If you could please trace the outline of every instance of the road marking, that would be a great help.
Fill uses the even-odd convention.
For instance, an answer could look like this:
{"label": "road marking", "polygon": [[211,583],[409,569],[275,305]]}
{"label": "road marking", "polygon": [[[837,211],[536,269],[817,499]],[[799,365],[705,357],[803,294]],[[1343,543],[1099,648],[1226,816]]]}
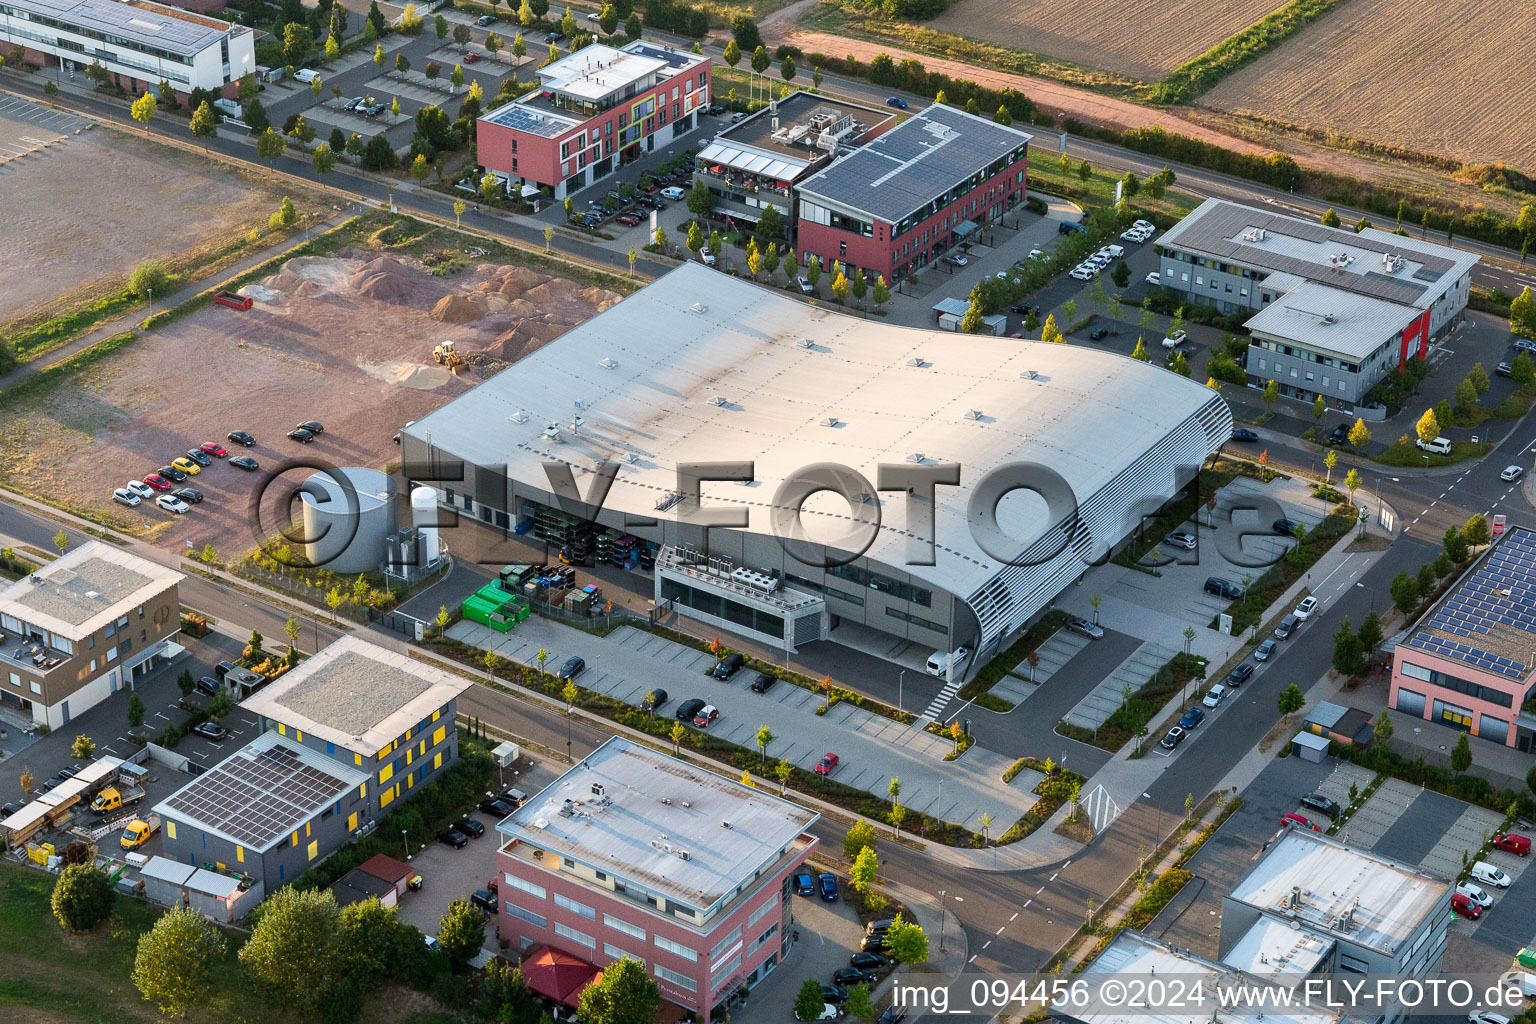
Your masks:
{"label": "road marking", "polygon": [[998,930],[995,933],[995,935],[1001,935],[1004,930],[1005,926],[1000,926]]}
{"label": "road marking", "polygon": [[1046,885],[1042,885],[1038,890],[1037,888],[1037,895],[1043,893],[1045,886]]}
{"label": "road marking", "polygon": [[1010,923],[1015,920],[1020,915],[1017,911],[1010,917],[1009,921]]}
{"label": "road marking", "polygon": [[1072,862],[1071,860],[1067,860],[1063,865],[1063,870],[1068,867],[1069,867]]}
{"label": "road marking", "polygon": [[992,941],[993,940],[989,940],[983,945],[982,949],[983,951],[989,947]]}
{"label": "road marking", "polygon": [[1026,901],[1027,902],[1023,905],[1023,909],[1028,909],[1028,908],[1032,902],[1032,897],[1031,899]]}
{"label": "road marking", "polygon": [[973,963],[979,954],[974,954],[966,963]]}

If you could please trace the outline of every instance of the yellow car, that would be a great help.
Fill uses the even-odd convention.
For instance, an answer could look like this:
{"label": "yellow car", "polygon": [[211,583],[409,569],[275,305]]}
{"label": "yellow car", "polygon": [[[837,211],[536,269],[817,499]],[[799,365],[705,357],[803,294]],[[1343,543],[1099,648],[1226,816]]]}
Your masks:
{"label": "yellow car", "polygon": [[200,473],[201,467],[194,461],[186,457],[174,459],[171,465],[176,468],[189,475],[196,475]]}

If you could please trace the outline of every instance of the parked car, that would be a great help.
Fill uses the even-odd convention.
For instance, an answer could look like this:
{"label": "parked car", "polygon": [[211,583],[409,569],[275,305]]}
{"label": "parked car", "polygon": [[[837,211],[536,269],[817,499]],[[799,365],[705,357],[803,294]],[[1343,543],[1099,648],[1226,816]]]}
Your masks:
{"label": "parked car", "polygon": [[1477,861],[1471,866],[1470,875],[1473,880],[1479,882],[1499,888],[1508,888],[1512,881],[1509,875],[1485,861]]}
{"label": "parked car", "polygon": [[1088,281],[1097,276],[1096,271],[1085,265],[1080,265],[1069,272],[1069,276],[1076,280]]}
{"label": "parked car", "polygon": [[471,65],[478,62],[481,59],[479,55],[471,51],[466,50],[462,56],[462,60],[465,65]]}
{"label": "parked car", "polygon": [[668,694],[666,690],[661,688],[656,688],[649,692],[640,704],[641,709],[648,712],[655,712],[668,702]]}
{"label": "parked car", "polygon": [[1105,635],[1102,627],[1085,619],[1075,618],[1068,621],[1066,629],[1071,632],[1084,636],[1090,639],[1100,639]]}
{"label": "parked car", "polygon": [[1277,536],[1294,537],[1298,526],[1303,525],[1297,521],[1284,517],[1275,520],[1272,524],[1272,530]]}
{"label": "parked car", "polygon": [[702,263],[707,266],[715,266],[717,262],[717,257],[706,248],[700,250],[700,258]]}
{"label": "parked car", "polygon": [[1501,361],[1496,368],[1496,375],[1507,377],[1512,377],[1512,364],[1508,361]]}
{"label": "parked car", "polygon": [[1202,702],[1204,707],[1214,709],[1220,706],[1228,692],[1222,684],[1214,684],[1207,692]]}
{"label": "parked car", "polygon": [[1306,621],[1316,610],[1318,606],[1318,599],[1313,596],[1309,596],[1301,601],[1294,610],[1292,615],[1300,621]]}
{"label": "parked car", "polygon": [[177,467],[169,464],[161,467],[157,471],[158,475],[174,483],[180,483],[186,480],[188,474]]}
{"label": "parked car", "polygon": [[206,675],[201,677],[196,681],[195,686],[196,690],[211,696],[217,696],[222,690],[222,686],[220,680]]}
{"label": "parked car", "polygon": [[1234,428],[1231,435],[1231,440],[1238,442],[1255,442],[1259,440],[1258,435],[1254,431],[1244,428]]}
{"label": "parked car", "polygon": [[680,721],[691,722],[696,715],[707,704],[703,699],[691,698],[681,703],[676,710],[675,717]]}
{"label": "parked car", "polygon": [[170,494],[163,494],[155,499],[155,504],[162,509],[178,515],[188,512],[190,507],[184,502]]}
{"label": "parked car", "polygon": [[718,680],[728,680],[741,668],[745,661],[744,655],[737,653],[731,653],[715,665],[710,673]]}
{"label": "parked car", "polygon": [[848,996],[847,990],[837,985],[823,983],[820,987],[824,1002],[839,1006],[847,1000]]}
{"label": "parked car", "polygon": [[1032,313],[1038,316],[1040,311],[1039,306],[1028,302],[1019,302],[1010,307],[1012,312],[1021,316],[1026,316]]}
{"label": "parked car", "polygon": [[860,944],[861,951],[872,953],[885,953],[890,947],[888,933],[882,932],[865,935]]}
{"label": "parked car", "polygon": [[1273,639],[1268,639],[1259,645],[1254,651],[1252,655],[1255,661],[1266,661],[1271,657],[1277,647],[1277,642]]}
{"label": "parked car", "polygon": [[1429,453],[1445,455],[1451,452],[1451,442],[1442,436],[1438,436],[1428,442],[1421,438],[1414,441],[1417,447]]}
{"label": "parked car", "polygon": [[632,213],[624,213],[615,218],[615,221],[620,224],[631,227],[638,226],[641,222],[641,217]]}
{"label": "parked car", "polygon": [[504,818],[512,813],[516,808],[503,799],[489,795],[477,804],[477,808],[482,812],[500,818]]}
{"label": "parked car", "polygon": [[472,838],[479,838],[485,833],[484,825],[474,819],[466,817],[455,821],[450,827]]}
{"label": "parked car", "polygon": [[816,889],[814,876],[806,872],[799,872],[794,877],[794,887],[797,895],[801,895],[808,896],[816,894]]}
{"label": "parked car", "polygon": [[183,487],[172,492],[173,496],[189,504],[196,504],[200,503],[204,500],[204,496],[202,492],[195,488],[189,487]]}
{"label": "parked car", "polygon": [[718,719],[720,713],[714,705],[706,704],[696,712],[693,718],[693,723],[697,728],[707,729],[710,724]]}
{"label": "parked car", "polygon": [[1095,341],[1101,340],[1109,335],[1108,328],[1094,328],[1089,333],[1089,339]]}
{"label": "parked car", "polygon": [[800,290],[803,294],[813,294],[816,289],[805,275],[800,275],[797,279],[797,283]]}
{"label": "parked car", "polygon": [[498,913],[498,897],[488,890],[478,890],[472,894],[470,902],[488,914],[494,915]]}
{"label": "parked car", "polygon": [[900,1024],[904,1019],[906,1015],[906,1009],[902,1006],[893,1004],[884,1009],[876,1020],[876,1024]]}
{"label": "parked car", "polygon": [[[1472,919],[1480,917],[1483,908],[1459,892],[1453,892],[1451,900],[1451,908],[1456,915]],[[1495,1018],[1499,1015],[1485,1013],[1480,1011],[1468,1014],[1468,1021],[1472,1024],[1494,1024],[1490,1018]]]}
{"label": "parked car", "polygon": [[309,420],[297,423],[295,429],[300,429],[307,430],[314,434],[320,434],[324,432],[323,424],[315,420]]}
{"label": "parked car", "polygon": [[307,444],[314,440],[316,435],[308,430],[297,428],[288,432],[287,437],[300,443]]}
{"label": "parked car", "polygon": [[840,763],[840,757],[836,753],[826,752],[814,769],[815,774],[822,776],[828,776],[833,772]]}
{"label": "parked car", "polygon": [[908,102],[897,96],[892,96],[887,98],[886,103],[889,106],[904,110],[908,108]]}
{"label": "parked car", "polygon": [[557,672],[557,679],[568,680],[573,679],[584,671],[585,665],[584,660],[578,656],[573,656],[568,659]]}
{"label": "parked car", "polygon": [[1492,844],[1496,848],[1522,856],[1528,856],[1531,850],[1531,841],[1529,837],[1500,832],[1492,836]]}
{"label": "parked car", "polygon": [[477,26],[484,27],[494,25],[498,19],[490,15],[483,15],[476,19]]}
{"label": "parked car", "polygon": [[1493,901],[1486,891],[1471,882],[1463,881],[1456,886],[1455,892],[1464,896],[1469,900],[1480,907],[1485,908],[1491,906]]}
{"label": "parked car", "polygon": [[685,198],[686,193],[683,189],[676,186],[670,186],[661,190],[660,194],[663,198],[675,201],[679,201]]}
{"label": "parked car", "polygon": [[1243,597],[1243,590],[1237,583],[1218,577],[1210,577],[1205,581],[1204,591],[1222,598],[1235,599]]}
{"label": "parked car", "polygon": [[555,30],[553,30],[545,34],[544,41],[546,43],[556,43],[564,38],[562,33]]}
{"label": "parked car", "polygon": [[1272,633],[1275,640],[1284,640],[1289,638],[1300,625],[1300,621],[1293,613],[1285,616]]}
{"label": "parked car", "polygon": [[260,466],[256,459],[248,456],[240,456],[229,459],[229,464],[246,471],[254,471],[259,470]]}
{"label": "parked car", "polygon": [[130,480],[123,489],[128,491],[140,499],[145,499],[153,497],[155,493],[155,489],[143,481]]}
{"label": "parked car", "polygon": [[1163,338],[1161,344],[1166,349],[1174,349],[1181,345],[1186,343],[1188,339],[1187,331],[1181,329],[1171,333]]}
{"label": "parked car", "polygon": [[876,981],[876,977],[872,972],[853,967],[844,967],[836,970],[832,977],[833,984],[840,986],[871,985]]}
{"label": "parked car", "polygon": [[217,723],[210,721],[205,721],[193,727],[191,732],[215,742],[224,740],[229,734],[228,729]]}
{"label": "parked car", "polygon": [[236,430],[230,432],[227,436],[228,440],[246,447],[254,446],[256,442],[255,438],[248,432],[241,430]]}
{"label": "parked car", "polygon": [[378,102],[361,107],[359,111],[369,118],[374,118],[380,115],[386,109],[384,105]]}
{"label": "parked car", "polygon": [[1197,540],[1194,535],[1186,532],[1175,532],[1166,537],[1164,543],[1172,547],[1193,550],[1197,548]]}
{"label": "parked car", "polygon": [[1351,428],[1349,424],[1339,424],[1326,436],[1325,443],[1330,446],[1337,447],[1346,446],[1349,442],[1349,433]]}
{"label": "parked car", "polygon": [[451,828],[447,828],[436,832],[436,838],[438,842],[452,846],[457,849],[462,849],[467,843],[467,838],[464,833]]}
{"label": "parked car", "polygon": [[1203,721],[1205,714],[1201,708],[1193,707],[1186,711],[1179,721],[1178,725],[1187,731],[1195,728]]}
{"label": "parked car", "polygon": [[881,971],[890,966],[890,961],[877,953],[860,951],[853,953],[850,957],[850,963],[854,967],[869,971]]}
{"label": "parked car", "polygon": [[1234,668],[1228,673],[1223,682],[1229,689],[1234,689],[1249,679],[1255,671],[1255,666],[1250,662],[1244,661]]}
{"label": "parked car", "polygon": [[779,681],[777,676],[767,673],[759,673],[754,680],[750,687],[753,692],[761,694],[766,692]]}
{"label": "parked car", "polygon": [[1304,816],[1294,813],[1286,813],[1280,820],[1280,827],[1298,827],[1318,832],[1322,831],[1320,827],[1314,824]]}
{"label": "parked car", "polygon": [[962,254],[951,254],[943,257],[942,261],[957,267],[963,267],[968,265],[968,257]]}
{"label": "parked car", "polygon": [[842,1011],[836,1006],[830,1003],[823,1003],[823,1007],[820,1013],[813,1017],[803,1017],[797,1009],[794,1014],[796,1020],[802,1021],[826,1022],[835,1020],[840,1016]]}
{"label": "parked car", "polygon": [[838,884],[834,874],[827,872],[818,875],[818,888],[820,896],[823,901],[832,902],[837,901],[839,897]]}
{"label": "parked car", "polygon": [[1337,817],[1339,810],[1338,804],[1329,798],[1317,793],[1311,793],[1301,798],[1300,803],[1303,807],[1317,811],[1332,819]]}
{"label": "parked car", "polygon": [[200,449],[194,448],[188,450],[186,454],[186,458],[196,463],[200,468],[212,465],[212,457]]}
{"label": "parked car", "polygon": [[1165,735],[1159,744],[1163,749],[1172,750],[1176,748],[1182,741],[1187,733],[1183,726],[1175,725]]}
{"label": "parked car", "polygon": [[215,442],[204,442],[199,446],[201,451],[216,458],[224,458],[227,454],[227,449]]}
{"label": "parked car", "polygon": [[1503,470],[1500,475],[1501,479],[1506,482],[1513,482],[1517,481],[1523,476],[1524,472],[1523,468],[1517,465],[1510,465]]}
{"label": "parked car", "polygon": [[139,505],[141,501],[141,497],[132,491],[125,488],[118,488],[113,491],[113,500],[118,503],[131,507]]}
{"label": "parked car", "polygon": [[925,666],[925,670],[930,676],[943,677],[947,675],[953,661],[953,668],[958,671],[968,660],[971,652],[965,647],[960,647],[951,654],[935,651],[928,659]]}

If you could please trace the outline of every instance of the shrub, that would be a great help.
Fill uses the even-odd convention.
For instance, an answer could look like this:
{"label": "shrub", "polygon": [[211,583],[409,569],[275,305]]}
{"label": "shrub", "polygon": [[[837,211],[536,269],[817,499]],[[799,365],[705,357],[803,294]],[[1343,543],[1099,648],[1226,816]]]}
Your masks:
{"label": "shrub", "polygon": [[169,276],[163,265],[156,260],[147,260],[136,267],[129,276],[128,288],[135,295],[145,299],[156,292],[164,296]]}

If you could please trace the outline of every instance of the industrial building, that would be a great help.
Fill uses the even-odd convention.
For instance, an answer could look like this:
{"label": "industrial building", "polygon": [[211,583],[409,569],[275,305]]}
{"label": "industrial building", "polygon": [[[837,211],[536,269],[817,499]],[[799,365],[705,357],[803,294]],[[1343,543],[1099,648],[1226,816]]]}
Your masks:
{"label": "industrial building", "polygon": [[393,478],[378,470],[358,466],[313,473],[296,491],[302,503],[301,518],[304,557],[309,564],[340,574],[353,574],[377,571],[386,559],[391,541],[398,532]]}
{"label": "industrial building", "polygon": [[258,714],[263,732],[254,740],[154,808],[165,822],[165,856],[193,864],[214,863],[222,870],[246,873],[270,889],[294,877],[356,836],[375,827],[395,800],[408,798],[416,787],[431,781],[457,760],[456,698],[473,683],[352,636],[345,635],[246,699],[241,706]]}
{"label": "industrial building", "polygon": [[[689,262],[401,431],[404,473],[410,482],[436,485],[461,520],[544,539],[553,549],[595,534],[613,563],[650,577],[656,601],[713,626],[785,649],[822,638],[889,647],[892,635],[940,651],[966,646],[983,659],[1193,478],[1200,463],[1231,436],[1232,413],[1216,392],[1155,365],[1084,348],[894,327],[816,307]],[[1007,542],[978,541],[967,505],[1019,461],[1048,466],[1075,495],[1076,509],[1048,511],[1044,502],[1000,503]],[[810,544],[780,543],[801,504],[776,493],[809,466],[838,465],[840,499],[824,493],[807,500],[802,516]],[[678,467],[692,462],[750,462],[751,480],[702,484],[702,502],[684,495]],[[918,501],[906,484],[879,483],[885,477],[957,465],[958,482]],[[594,467],[606,462],[616,475],[600,506],[593,497]],[[700,518],[712,509],[736,514],[739,528],[708,527]],[[849,510],[881,523],[870,538],[850,532]],[[571,470],[571,486],[553,483],[547,465]]]}
{"label": "industrial building", "polygon": [[1441,724],[1526,752],[1536,747],[1536,717],[1525,709],[1536,685],[1536,565],[1536,531],[1515,526],[1497,538],[1464,575],[1402,635],[1393,650],[1389,706],[1400,713]]}
{"label": "industrial building", "polygon": [[1262,388],[1273,379],[1284,396],[1312,403],[1320,396],[1334,409],[1351,412],[1364,403],[1373,386],[1409,360],[1426,358],[1432,341],[1444,334],[1468,303],[1471,271],[1480,257],[1458,249],[1372,228],[1354,232],[1219,199],[1208,199],[1159,239],[1160,284],[1226,315],[1255,311],[1245,324],[1252,334],[1245,364],[1250,386]]}
{"label": "industrial building", "polygon": [[525,972],[537,992],[572,1005],[580,991],[540,989],[544,972],[527,967],[545,962],[591,979],[603,966],[628,956],[640,961],[659,985],[663,998],[695,1014],[705,1024],[738,1003],[738,992],[751,989],[777,967],[792,943],[792,874],[809,859],[818,842],[809,832],[819,813],[617,736],[609,740],[501,822],[499,936],[524,957]]}
{"label": "industrial building", "polygon": [[977,230],[1025,202],[1029,134],[944,104],[934,104],[800,182],[796,236],[802,259],[815,254],[826,268],[836,261],[852,271],[893,282],[929,264]]}
{"label": "industrial building", "polygon": [[27,60],[41,67],[59,65],[71,75],[99,62],[111,83],[132,94],[159,92],[159,83],[166,80],[181,99],[195,87],[235,96],[239,77],[256,71],[253,30],[209,16],[147,0],[7,0],[0,8],[0,42],[24,47]]}
{"label": "industrial building", "polygon": [[535,195],[545,188],[557,200],[613,174],[625,164],[696,129],[700,110],[710,104],[710,57],[650,41],[635,40],[619,48],[595,42],[538,70],[539,87],[481,116],[477,122],[477,151],[480,164],[504,182],[512,194]]}
{"label": "industrial building", "polygon": [[0,591],[0,701],[31,714],[34,722],[52,729],[63,728],[74,717],[178,655],[184,650],[170,640],[180,630],[179,572],[99,541],[88,541]]}
{"label": "industrial building", "polygon": [[766,208],[774,207],[788,231],[795,221],[796,184],[851,150],[865,144],[896,124],[896,112],[829,98],[801,90],[777,100],[722,131],[698,153],[695,181],[704,184],[715,196],[715,214],[756,225]]}

